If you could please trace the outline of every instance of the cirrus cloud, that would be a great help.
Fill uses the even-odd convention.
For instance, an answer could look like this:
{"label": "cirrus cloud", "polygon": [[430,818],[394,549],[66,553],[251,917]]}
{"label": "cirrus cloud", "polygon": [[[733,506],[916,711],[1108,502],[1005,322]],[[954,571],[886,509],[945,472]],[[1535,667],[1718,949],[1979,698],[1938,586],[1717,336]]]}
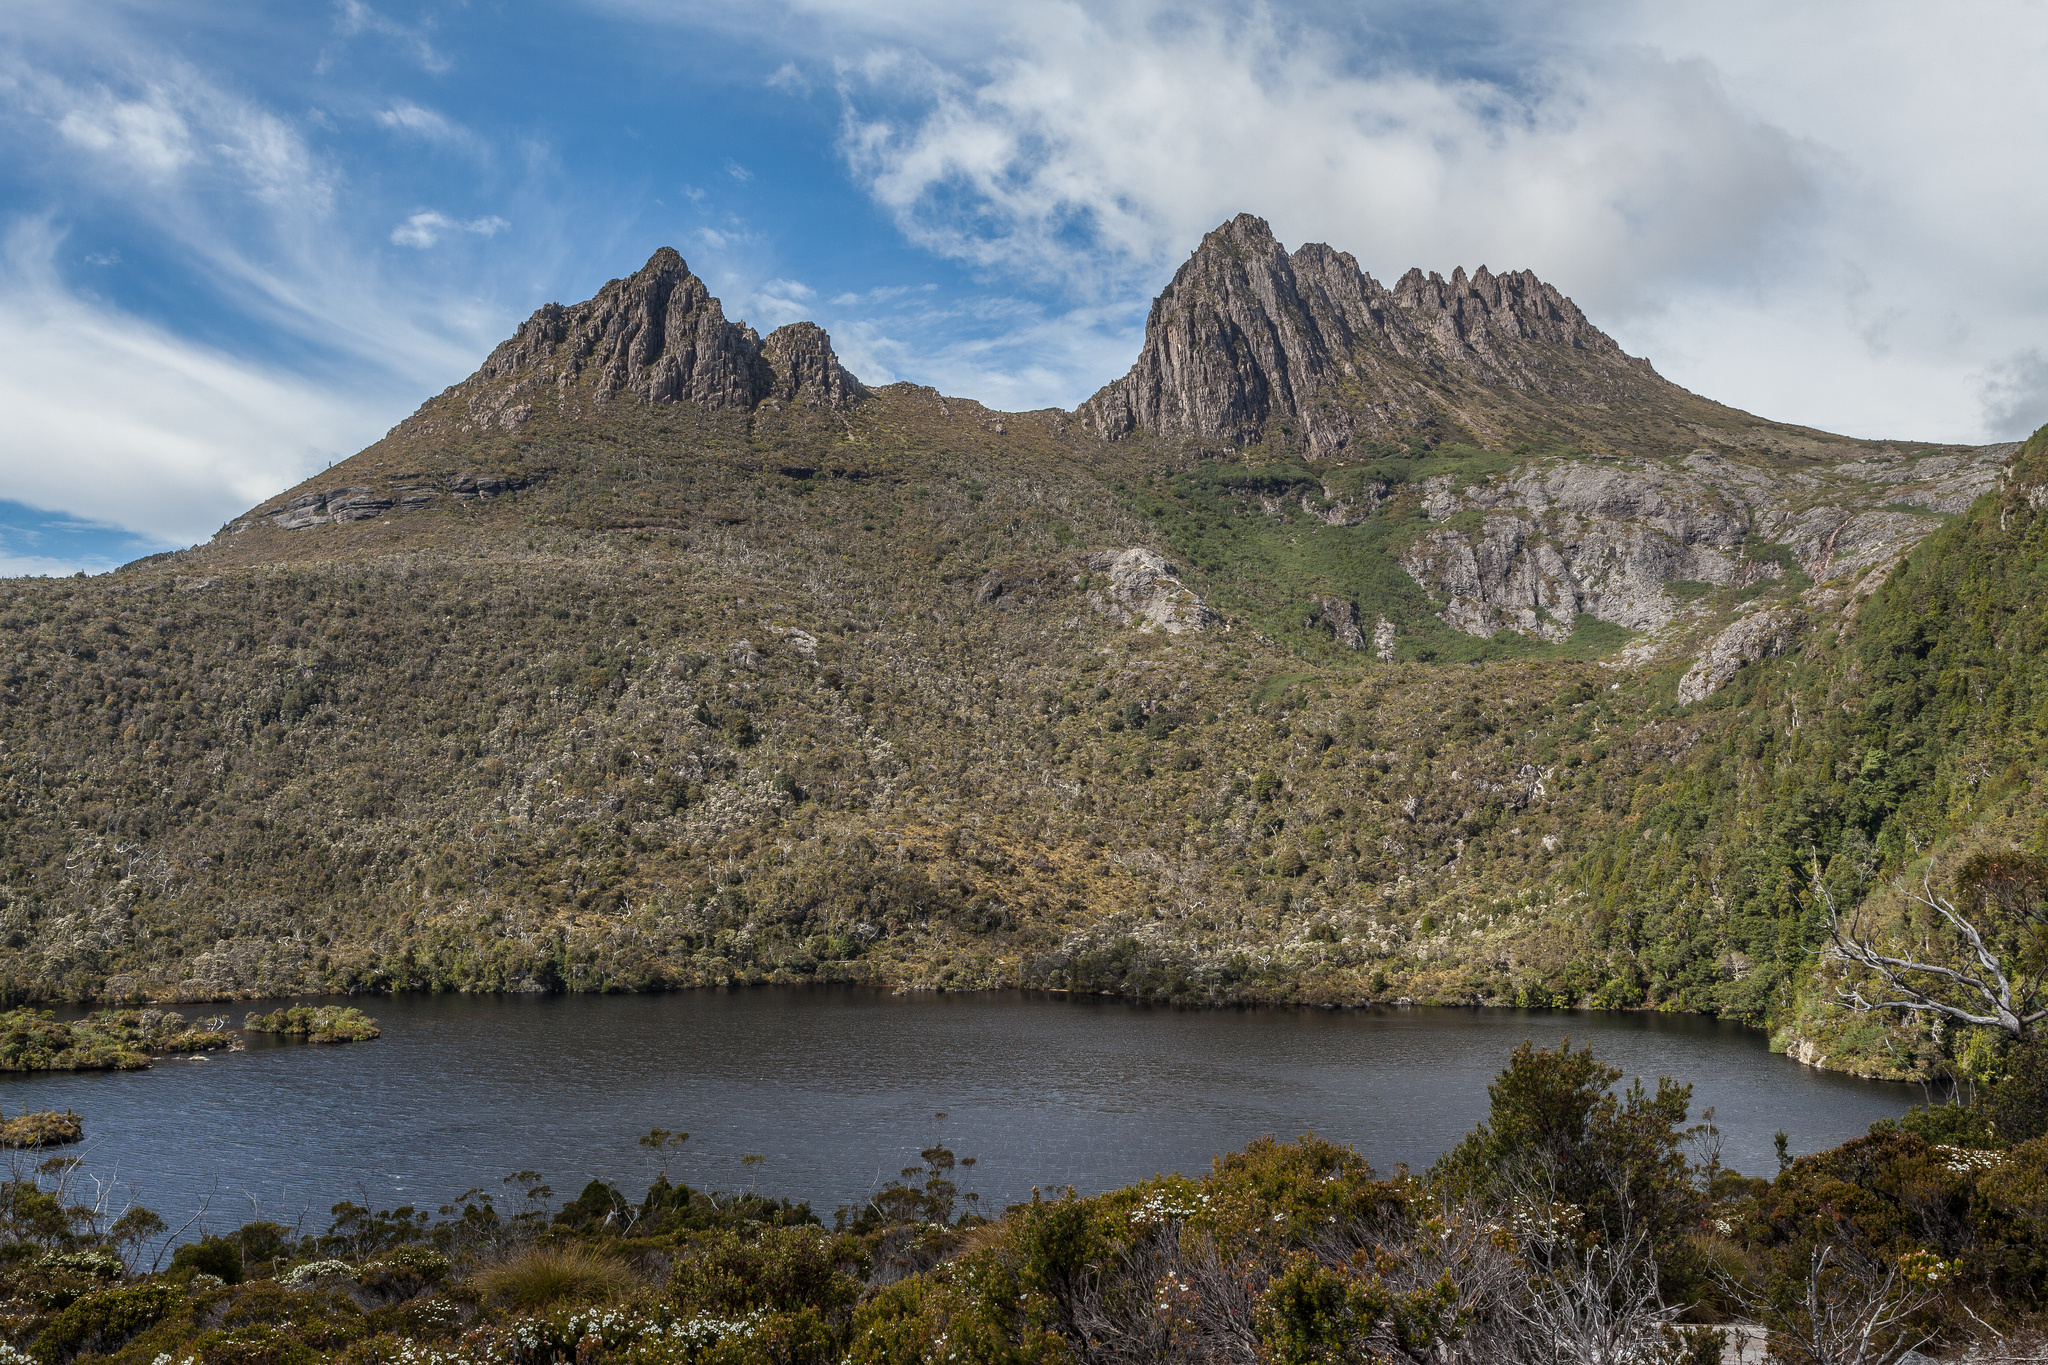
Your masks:
{"label": "cirrus cloud", "polygon": [[463,221],[436,211],[421,211],[413,214],[391,231],[390,240],[395,244],[423,250],[435,246],[446,233],[459,231],[490,238],[511,225],[506,219],[494,215]]}

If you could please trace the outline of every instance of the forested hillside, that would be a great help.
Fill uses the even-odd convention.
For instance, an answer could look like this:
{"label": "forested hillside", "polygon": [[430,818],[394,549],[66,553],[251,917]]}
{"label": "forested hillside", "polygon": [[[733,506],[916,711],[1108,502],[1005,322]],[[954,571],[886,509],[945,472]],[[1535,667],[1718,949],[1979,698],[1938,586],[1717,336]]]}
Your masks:
{"label": "forested hillside", "polygon": [[1816,1014],[1823,993],[1805,980],[1824,932],[1824,908],[1811,885],[1816,874],[1845,907],[1874,895],[1891,914],[1905,913],[1887,887],[1899,877],[1940,879],[1974,851],[2011,847],[2048,852],[2048,808],[2039,791],[2048,727],[2048,517],[2048,428],[2024,445],[1997,491],[1928,539],[1834,631],[1821,634],[1804,656],[1749,670],[1700,709],[1713,738],[1649,783],[1636,799],[1637,815],[1609,835],[1573,872],[1595,904],[1595,936],[1631,970],[1645,999],[1760,1021],[1773,1017],[1815,1036],[1811,1050],[1868,1053],[1878,1045],[1876,1022]]}

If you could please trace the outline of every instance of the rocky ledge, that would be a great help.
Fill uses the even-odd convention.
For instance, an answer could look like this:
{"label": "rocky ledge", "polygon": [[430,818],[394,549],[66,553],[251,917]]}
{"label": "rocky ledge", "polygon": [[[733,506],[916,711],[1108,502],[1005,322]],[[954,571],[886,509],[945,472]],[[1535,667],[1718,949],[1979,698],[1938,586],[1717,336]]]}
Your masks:
{"label": "rocky ledge", "polygon": [[229,534],[238,534],[264,521],[288,531],[375,518],[393,510],[417,510],[445,498],[458,502],[487,500],[546,482],[546,474],[464,473],[431,480],[420,474],[392,475],[385,489],[354,485],[317,489],[298,494],[268,513],[254,513],[230,525]]}

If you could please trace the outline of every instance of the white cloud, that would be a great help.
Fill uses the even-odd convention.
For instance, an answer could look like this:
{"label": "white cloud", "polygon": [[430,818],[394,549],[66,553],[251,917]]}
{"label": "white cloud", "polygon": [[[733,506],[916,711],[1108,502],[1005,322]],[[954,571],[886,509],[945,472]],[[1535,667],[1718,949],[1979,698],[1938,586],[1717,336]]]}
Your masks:
{"label": "white cloud", "polygon": [[390,130],[414,136],[431,143],[447,146],[472,147],[477,143],[473,133],[434,110],[402,98],[387,109],[377,111],[373,116],[378,124]]}
{"label": "white cloud", "polygon": [[762,321],[764,330],[792,322],[814,319],[816,290],[798,281],[783,279],[770,279],[754,290],[752,310]]}
{"label": "white cloud", "polygon": [[[340,172],[317,156],[290,122],[255,103],[226,91],[183,61],[112,40],[98,65],[116,70],[133,63],[125,82],[107,78],[117,93],[72,84],[24,51],[0,48],[0,105],[39,114],[60,140],[84,153],[72,174],[119,200],[161,246],[181,255],[251,331],[270,327],[330,355],[347,356],[351,367],[395,375],[460,377],[499,337],[507,319],[473,297],[450,294],[456,283],[442,277],[394,278],[335,211]],[[147,105],[163,127],[175,120],[189,130],[190,158],[167,175],[162,160],[137,165],[126,142],[87,147],[62,131],[63,119],[74,113],[91,122],[118,105]],[[448,226],[487,237],[509,225],[503,218],[448,221]]]}
{"label": "white cloud", "polygon": [[0,448],[0,476],[9,498],[41,508],[82,510],[167,544],[185,544],[208,535],[227,518],[379,435],[380,396],[344,393],[177,338],[160,328],[77,297],[64,288],[52,265],[60,238],[41,220],[14,223],[0,265],[0,409],[8,413],[8,439]]}
{"label": "white cloud", "polygon": [[[1288,244],[1325,239],[1385,277],[1409,266],[1531,268],[1570,292],[1599,322],[1683,384],[1740,406],[1850,432],[1984,440],[2048,417],[2018,362],[2048,305],[2048,260],[2034,242],[2048,207],[2048,178],[2023,174],[2048,123],[2048,27],[2040,0],[1981,0],[1930,20],[1924,7],[1893,1],[1671,7],[1640,0],[1466,7],[1440,20],[1398,4],[1328,11],[1139,0],[946,7],[947,23],[926,27],[935,7],[881,7],[858,0],[793,0],[789,8],[837,31],[849,166],[913,241],[986,269],[1028,273],[1091,299],[1147,299],[1204,230],[1239,210],[1265,215]],[[1108,376],[1071,373],[1045,394],[1070,404]],[[1409,33],[1375,46],[1374,25]]]}
{"label": "white cloud", "polygon": [[510,226],[509,221],[494,215],[461,222],[437,211],[421,211],[413,214],[390,232],[390,240],[395,244],[423,250],[435,246],[444,234],[456,230],[490,238]]}
{"label": "white cloud", "polygon": [[51,121],[60,139],[80,154],[79,169],[109,186],[123,187],[134,181],[158,195],[168,189],[228,194],[290,212],[321,214],[331,205],[332,184],[292,125],[252,103],[226,93],[178,61],[159,61],[133,75],[126,94],[69,83],[15,52],[0,56],[0,88],[12,97],[7,103]]}
{"label": "white cloud", "polygon": [[[1544,63],[1526,73],[1522,89],[1393,69],[1357,74],[1345,49],[1264,14],[1193,13],[1172,24],[1149,2],[1085,7],[1043,0],[1019,9],[999,60],[967,76],[900,49],[873,51],[848,74],[847,157],[877,199],[917,241],[979,264],[1071,279],[1085,289],[1142,274],[1150,286],[1208,229],[1239,210],[1265,215],[1287,241],[1326,240],[1390,275],[1410,265],[1528,267],[1578,283],[1589,307],[1632,306],[1666,279],[1727,271],[1767,241],[1810,196],[1814,176],[1797,141],[1732,104],[1706,64],[1629,51]],[[906,118],[898,99],[904,90],[921,97]]]}
{"label": "white cloud", "polygon": [[65,112],[58,121],[58,130],[66,140],[79,147],[116,158],[154,180],[169,177],[195,159],[190,131],[181,115],[155,100],[119,101],[100,90],[96,96]]}
{"label": "white cloud", "polygon": [[406,25],[390,18],[360,0],[336,0],[336,31],[346,37],[369,33],[389,38],[403,49],[409,51],[424,69],[437,74],[449,70],[450,62],[438,52],[426,38],[424,28]]}

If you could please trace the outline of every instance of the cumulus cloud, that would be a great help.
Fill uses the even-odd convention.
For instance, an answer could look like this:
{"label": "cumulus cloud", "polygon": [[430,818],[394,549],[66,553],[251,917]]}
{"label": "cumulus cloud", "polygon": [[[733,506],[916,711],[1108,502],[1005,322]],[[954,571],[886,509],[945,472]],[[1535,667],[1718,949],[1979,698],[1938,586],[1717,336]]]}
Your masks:
{"label": "cumulus cloud", "polygon": [[[1749,250],[1807,196],[1810,181],[1795,140],[1733,107],[1704,65],[1630,52],[1543,67],[1522,90],[1395,70],[1362,76],[1340,64],[1342,53],[1266,16],[1195,15],[1170,26],[1150,3],[1086,7],[1057,3],[1026,6],[1010,39],[1016,51],[983,74],[961,75],[901,49],[875,50],[848,73],[847,157],[906,232],[935,250],[991,266],[1070,278],[1087,290],[1133,270],[1154,276],[1210,227],[1239,210],[1262,213],[1288,240],[1326,239],[1388,272],[1413,264],[1529,265],[1592,282],[1602,301],[1629,300],[1672,273],[1720,270]],[[908,116],[891,108],[906,90],[923,96]],[[886,92],[883,109],[868,113],[864,99]]]}
{"label": "cumulus cloud", "polygon": [[413,214],[390,232],[390,240],[395,244],[423,250],[435,246],[445,234],[456,231],[489,237],[509,227],[509,221],[494,215],[463,221],[454,219],[437,211],[421,211]]}

